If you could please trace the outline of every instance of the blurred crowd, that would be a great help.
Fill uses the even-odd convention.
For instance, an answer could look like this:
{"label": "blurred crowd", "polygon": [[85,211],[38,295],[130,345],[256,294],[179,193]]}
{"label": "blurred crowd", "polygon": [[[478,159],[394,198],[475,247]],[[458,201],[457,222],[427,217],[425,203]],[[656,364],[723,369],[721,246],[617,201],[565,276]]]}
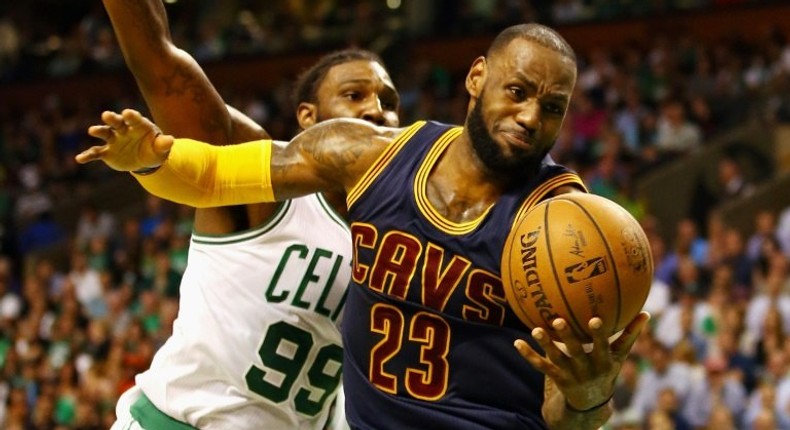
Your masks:
{"label": "blurred crowd", "polygon": [[[439,38],[485,34],[515,23],[534,21],[556,25],[596,21],[616,20],[754,4],[778,3],[782,0],[670,0],[648,1],[618,0],[365,0],[280,0],[261,2],[242,0],[227,0],[219,3],[211,0],[167,0],[173,36],[178,45],[190,51],[199,61],[211,61],[240,56],[334,48],[349,45],[384,47],[400,39]],[[107,25],[101,2],[94,0],[76,0],[67,2],[37,0],[17,3],[7,2],[0,6],[0,83],[114,70],[122,67],[123,61],[114,45],[112,31]]]}
{"label": "blurred crowd", "polygon": [[[787,33],[772,30],[750,44],[737,37],[705,44],[685,34],[657,35],[645,44],[580,53],[580,74],[569,112],[552,156],[579,171],[591,191],[618,201],[640,219],[650,237],[656,268],[655,281],[646,307],[652,314],[651,330],[639,340],[618,381],[611,428],[688,429],[790,429],[790,211],[754,211],[754,235],[746,235],[721,221],[715,205],[750,194],[759,178],[747,176],[735,158],[724,157],[718,164],[719,181],[705,210],[705,223],[691,216],[669,229],[677,234],[668,239],[659,232],[667,230],[635,191],[642,175],[701,149],[713,138],[752,118],[767,123],[790,120],[790,44]],[[103,109],[145,108],[133,87],[125,97],[110,99],[46,97],[33,109],[21,111],[0,106],[0,401],[0,427],[7,429],[106,429],[114,421],[114,403],[169,335],[178,307],[178,285],[186,263],[193,211],[149,196],[141,209],[109,212],[90,204],[80,204],[76,221],[65,223],[56,216],[66,206],[111,191],[96,185],[116,176],[102,166],[77,167],[72,156],[92,143],[85,132]],[[33,66],[51,77],[90,72],[90,68],[123,68],[123,61],[100,3],[75,2],[67,7],[57,2],[32,2],[16,8],[0,7],[0,35],[14,34],[17,45],[0,36],[0,80],[22,79]],[[401,124],[427,118],[462,124],[467,102],[463,81],[465,70],[452,70],[422,59],[402,66],[393,78],[401,94]],[[171,6],[175,42],[206,61],[258,49],[293,49],[288,45],[275,45],[259,11],[250,10],[248,34],[232,35],[201,17],[209,3],[185,0]],[[377,18],[390,2],[352,2],[356,7],[330,8],[345,1],[293,1],[277,13],[293,14],[293,28],[309,34],[311,25],[321,29],[316,40],[323,39],[334,23],[342,27],[366,14]],[[289,85],[284,82],[265,94],[223,94],[226,100],[266,127],[275,138],[286,139],[296,131]],[[521,12],[506,19],[548,14],[554,22],[606,18],[596,5],[610,2],[557,1],[544,11],[532,7],[540,2],[515,1],[465,1],[466,8],[451,7],[460,17],[489,9],[492,26],[499,26],[492,4],[516,8]],[[34,20],[35,5],[62,8],[65,32],[59,33],[45,20]],[[59,48],[33,60],[51,34],[60,34]],[[721,2],[664,1],[664,8],[693,8]],[[241,19],[247,2],[228,2],[228,15]],[[370,40],[338,35],[336,40],[368,46]],[[312,47],[304,34],[284,41]],[[557,12],[561,6],[581,11],[576,15]],[[453,35],[453,20],[441,31]],[[424,2],[439,9],[443,1]],[[297,10],[312,12],[300,19]]]}

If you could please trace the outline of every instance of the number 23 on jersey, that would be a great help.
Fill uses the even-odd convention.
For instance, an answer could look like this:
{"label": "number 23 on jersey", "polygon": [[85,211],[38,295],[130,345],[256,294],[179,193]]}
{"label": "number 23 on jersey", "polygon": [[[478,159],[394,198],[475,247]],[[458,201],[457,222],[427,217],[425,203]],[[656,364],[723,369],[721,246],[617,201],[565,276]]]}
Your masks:
{"label": "number 23 on jersey", "polygon": [[[417,312],[409,321],[399,309],[391,305],[378,303],[371,308],[371,331],[384,337],[372,348],[369,372],[369,378],[372,384],[381,390],[393,394],[397,394],[398,378],[402,376],[405,388],[410,395],[421,400],[434,401],[443,397],[447,389],[449,373],[449,365],[447,358],[450,342],[450,327],[442,317],[428,312]],[[407,367],[403,375],[395,375],[384,370],[387,364],[402,348],[404,342],[411,342],[419,346],[419,362],[413,367]]]}

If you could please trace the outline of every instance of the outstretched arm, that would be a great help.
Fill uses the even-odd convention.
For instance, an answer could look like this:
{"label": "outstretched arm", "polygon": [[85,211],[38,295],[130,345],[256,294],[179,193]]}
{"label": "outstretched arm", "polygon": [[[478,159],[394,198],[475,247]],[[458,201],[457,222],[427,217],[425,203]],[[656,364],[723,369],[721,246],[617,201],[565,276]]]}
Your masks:
{"label": "outstretched arm", "polygon": [[187,53],[174,45],[169,32],[167,15],[162,0],[103,0],[128,67],[132,72],[155,121],[164,132],[221,145],[269,137],[264,130],[240,112],[226,105],[197,62]]}
{"label": "outstretched arm", "polygon": [[106,144],[90,148],[76,157],[79,163],[101,160],[115,170],[138,172],[137,179],[151,193],[166,199],[198,207],[208,207],[243,204],[286,199],[322,191],[349,191],[401,130],[376,126],[363,120],[353,119],[338,119],[328,120],[307,129],[286,144],[266,140],[222,147],[215,147],[189,139],[175,139],[171,136],[162,134],[154,124],[134,110],[126,110],[121,114],[106,111],[101,116],[105,124],[90,127],[89,134],[104,140]]}

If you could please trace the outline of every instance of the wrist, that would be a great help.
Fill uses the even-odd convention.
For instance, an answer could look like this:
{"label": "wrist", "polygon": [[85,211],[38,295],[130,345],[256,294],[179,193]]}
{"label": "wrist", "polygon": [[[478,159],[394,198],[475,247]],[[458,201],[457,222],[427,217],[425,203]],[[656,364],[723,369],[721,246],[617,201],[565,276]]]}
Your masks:
{"label": "wrist", "polygon": [[[143,176],[152,174],[156,172],[160,168],[162,164],[158,164],[160,165],[144,167],[133,171],[130,173]],[[156,130],[153,140],[155,141],[163,132]]]}
{"label": "wrist", "polygon": [[581,414],[588,413],[595,411],[604,407],[608,405],[612,399],[614,394],[612,395],[604,401],[591,407],[582,409],[575,407],[568,402],[566,397],[564,401],[566,409],[572,412]]}
{"label": "wrist", "polygon": [[143,176],[152,174],[159,170],[159,168],[162,166],[161,165],[157,166],[147,167],[132,171],[133,174]]}

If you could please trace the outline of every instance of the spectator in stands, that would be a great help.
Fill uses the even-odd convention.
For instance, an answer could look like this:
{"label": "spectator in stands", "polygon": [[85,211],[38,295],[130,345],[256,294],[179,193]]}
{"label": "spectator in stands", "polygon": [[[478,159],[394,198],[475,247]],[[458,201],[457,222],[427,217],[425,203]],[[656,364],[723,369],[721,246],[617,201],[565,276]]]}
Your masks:
{"label": "spectator in stands", "polygon": [[[762,382],[749,396],[746,410],[744,411],[743,424],[745,428],[756,430],[760,428],[775,430],[776,428],[776,415],[774,411],[774,407],[776,400],[776,387],[774,383],[768,382]],[[773,424],[773,426],[765,427],[768,424]]]}
{"label": "spectator in stands", "polygon": [[680,400],[678,395],[672,387],[666,386],[659,390],[656,407],[650,414],[660,415],[667,418],[671,424],[671,428],[675,430],[692,430],[693,427],[682,413],[683,407],[689,403]]}
{"label": "spectator in stands", "polygon": [[721,263],[729,266],[732,271],[734,284],[734,289],[733,291],[735,299],[744,300],[751,296],[752,292],[752,266],[746,254],[744,240],[742,234],[736,228],[725,228]]}
{"label": "spectator in stands", "polygon": [[733,415],[732,411],[724,404],[719,403],[713,407],[707,428],[721,430],[738,430],[740,427],[736,425],[736,419]]}
{"label": "spectator in stands", "polygon": [[57,270],[54,264],[50,258],[43,257],[36,261],[33,275],[41,287],[44,293],[51,297],[59,297],[62,292],[63,285],[67,277],[61,271]]}
{"label": "spectator in stands", "polygon": [[686,364],[672,361],[670,348],[657,340],[650,343],[649,360],[651,367],[641,374],[629,408],[633,409],[643,416],[647,416],[658,407],[660,395],[664,389],[670,390],[680,403],[685,402],[691,387],[693,380],[690,368]]}
{"label": "spectator in stands", "polygon": [[763,256],[768,257],[763,252],[763,245],[765,241],[774,241],[778,247],[779,244],[774,233],[777,227],[777,219],[775,211],[766,209],[758,210],[754,218],[754,231],[749,237],[746,246],[746,253],[748,258],[755,264]]}
{"label": "spectator in stands", "polygon": [[790,333],[790,294],[784,289],[788,281],[787,260],[782,256],[773,260],[763,281],[756,286],[755,294],[749,301],[745,318],[747,331],[752,339],[759,339],[765,332],[764,324],[770,309],[775,309],[780,327],[784,333]]}
{"label": "spectator in stands", "polygon": [[703,323],[709,312],[709,308],[692,293],[682,292],[678,301],[669,306],[657,321],[655,327],[656,331],[655,338],[670,350],[682,343],[687,343],[693,350],[695,356],[698,360],[704,358],[707,346],[707,341],[704,335],[704,328]]}
{"label": "spectator in stands", "polygon": [[786,372],[777,382],[776,395],[775,408],[777,415],[777,421],[780,428],[785,429],[790,428],[790,373]]}
{"label": "spectator in stands", "polygon": [[82,209],[77,224],[75,239],[76,245],[84,250],[89,243],[97,237],[108,238],[112,235],[115,225],[114,215],[106,211],[99,211],[94,204],[86,203]]}
{"label": "spectator in stands", "polygon": [[720,357],[724,360],[729,371],[733,377],[742,383],[747,392],[751,392],[755,388],[757,372],[757,367],[755,361],[752,356],[744,353],[739,347],[739,331],[735,328],[724,326],[718,333],[713,342],[710,355]]}
{"label": "spectator in stands", "polygon": [[685,107],[681,101],[676,99],[671,99],[663,103],[658,121],[656,140],[656,146],[659,152],[664,159],[673,159],[678,156],[684,155],[700,149],[702,146],[702,133],[698,126],[687,119]]}
{"label": "spectator in stands", "polygon": [[719,188],[719,201],[723,203],[739,198],[747,197],[754,192],[754,186],[747,179],[742,171],[741,167],[737,160],[731,155],[725,154],[719,160],[717,166]]}
{"label": "spectator in stands", "polygon": [[138,272],[143,251],[142,246],[142,236],[140,224],[140,220],[135,218],[124,219],[122,228],[111,238],[110,249],[112,256],[112,264],[115,281],[130,285],[134,284],[139,276]]}
{"label": "spectator in stands", "polygon": [[47,211],[39,214],[24,227],[19,236],[19,250],[22,255],[44,250],[52,247],[61,242],[65,237],[65,233],[62,227],[54,220],[51,212]]}
{"label": "spectator in stands", "polygon": [[[9,332],[11,325],[21,314],[23,302],[16,289],[17,287],[14,281],[13,270],[10,259],[6,256],[0,255],[0,339],[2,339],[6,337],[2,334]],[[2,340],[0,340],[0,366],[2,368],[3,345]]]}
{"label": "spectator in stands", "polygon": [[716,118],[708,100],[700,95],[692,95],[689,104],[689,117],[691,121],[699,127],[703,138],[707,139],[714,135],[718,129],[718,120]]}
{"label": "spectator in stands", "polygon": [[103,290],[99,272],[89,267],[86,254],[81,251],[76,251],[72,254],[71,267],[71,271],[69,274],[69,285],[73,286],[76,297],[89,316],[97,316],[105,307]]}
{"label": "spectator in stands", "polygon": [[[649,293],[645,303],[643,309],[651,313],[653,320],[659,320],[664,312],[670,304],[671,298],[670,286],[659,277],[659,270],[655,268],[653,279]],[[652,253],[654,268],[660,267],[664,258],[665,252],[665,245],[663,239],[657,234],[648,235]]]}
{"label": "spectator in stands", "polygon": [[643,421],[639,414],[631,410],[627,410],[622,412],[615,412],[610,420],[609,424],[612,430],[641,430],[643,427]]}
{"label": "spectator in stands", "polygon": [[626,411],[631,404],[632,400],[639,378],[639,364],[640,358],[634,354],[630,354],[623,363],[620,374],[617,379],[613,397],[613,403],[615,411]]}
{"label": "spectator in stands", "polygon": [[584,3],[580,0],[559,0],[554,2],[552,9],[552,19],[557,24],[566,24],[581,21],[587,18],[587,13]]}
{"label": "spectator in stands", "polygon": [[622,105],[614,112],[613,123],[615,128],[622,136],[626,150],[633,156],[640,156],[644,147],[653,142],[644,142],[641,136],[641,126],[643,117],[648,114],[648,110],[643,104],[638,92],[634,88],[630,88],[624,95]]}
{"label": "spectator in stands", "polygon": [[154,235],[156,231],[165,220],[167,217],[166,206],[161,199],[152,195],[148,195],[146,198],[146,213],[140,223],[140,232],[144,238]]}
{"label": "spectator in stands", "polygon": [[747,393],[740,380],[729,372],[726,361],[722,358],[717,356],[711,356],[704,363],[705,372],[701,380],[696,381],[682,410],[684,417],[693,428],[702,428],[708,426],[715,410],[720,406],[725,406],[735,424],[740,422],[741,415],[746,408],[747,400]]}

